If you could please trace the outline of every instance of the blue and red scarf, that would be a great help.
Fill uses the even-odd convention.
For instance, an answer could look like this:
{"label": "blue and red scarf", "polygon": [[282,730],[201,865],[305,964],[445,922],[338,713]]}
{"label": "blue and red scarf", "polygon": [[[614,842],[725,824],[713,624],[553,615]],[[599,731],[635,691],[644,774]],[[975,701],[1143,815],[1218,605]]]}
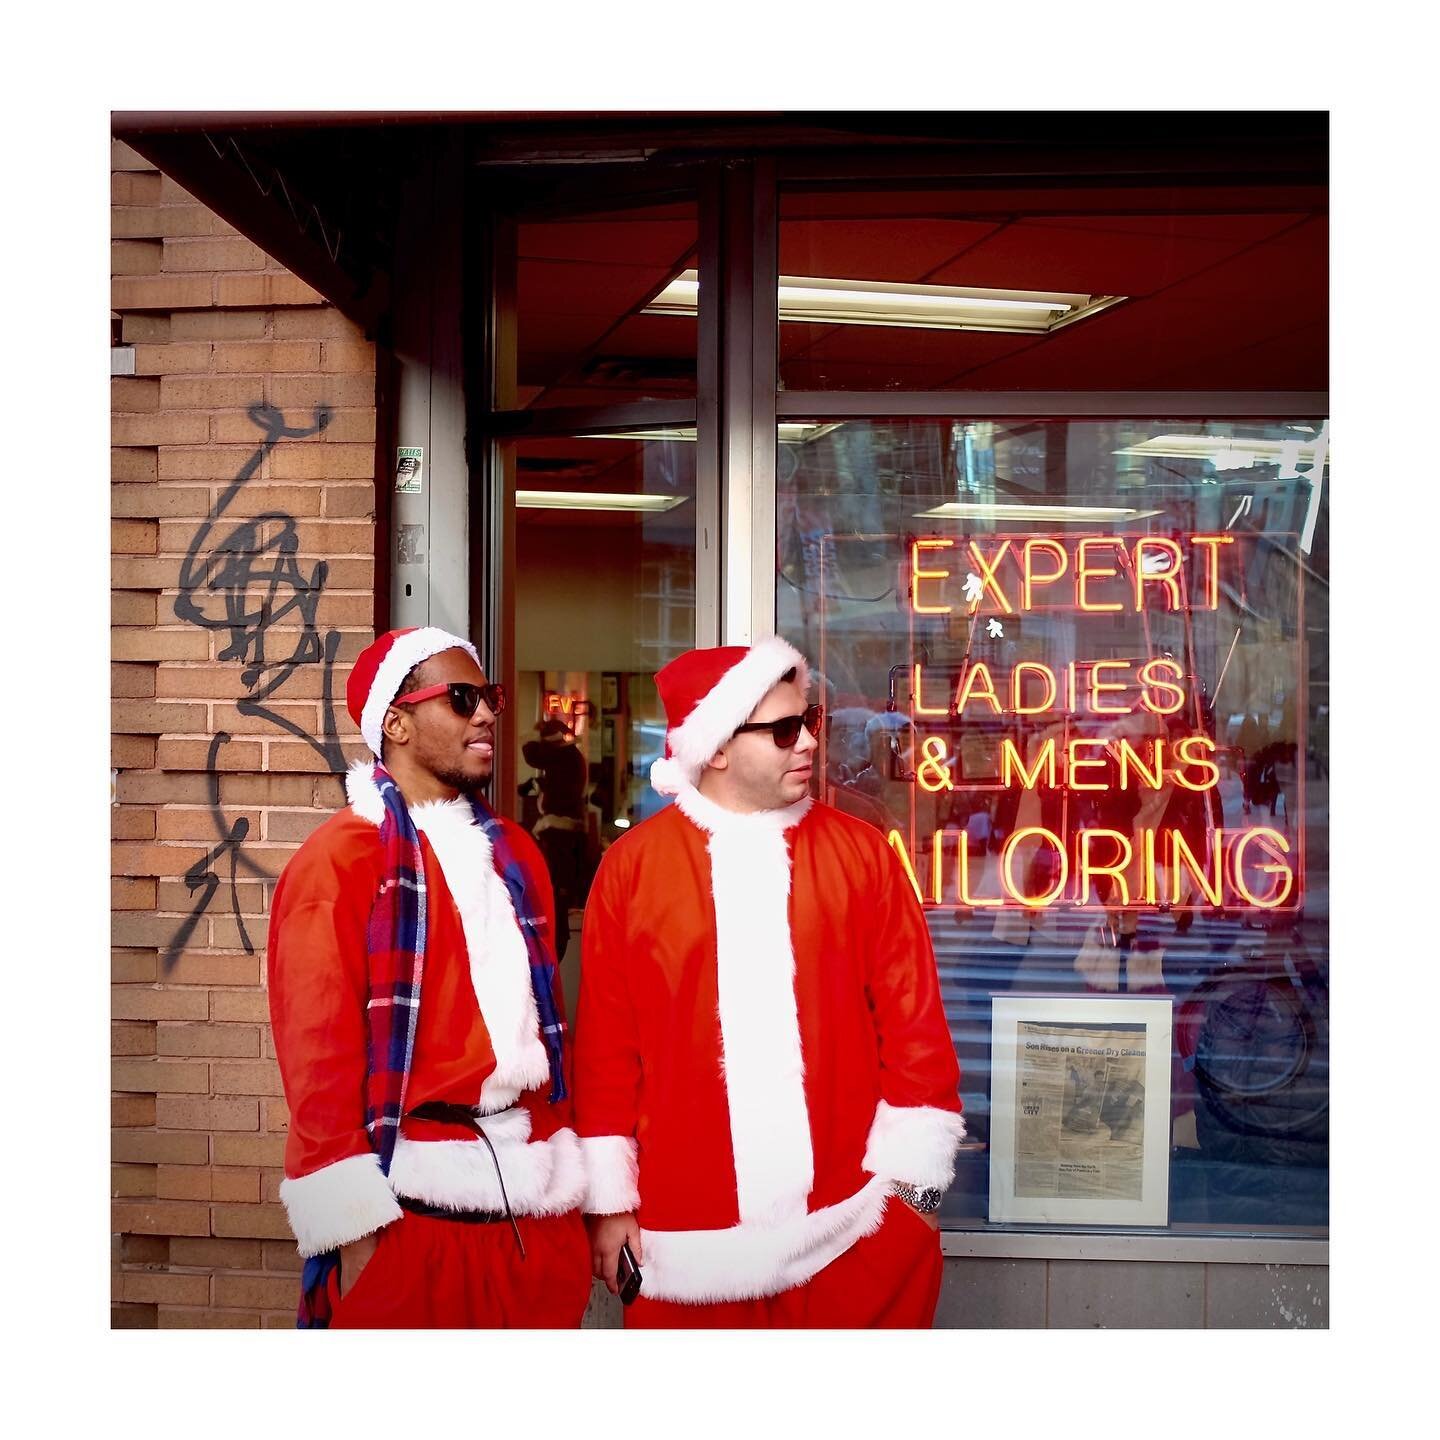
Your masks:
{"label": "blue and red scarf", "polygon": [[[386,811],[379,830],[386,866],[367,924],[368,965],[366,1131],[384,1174],[388,1175],[402,1119],[420,1008],[427,936],[427,892],[420,838],[398,786],[381,764],[372,773]],[[500,821],[479,796],[469,798],[475,820],[489,839],[497,868],[505,884],[526,946],[538,1021],[550,1061],[551,1104],[567,1097],[563,1071],[563,1039],[566,1027],[555,1002],[556,963],[548,919],[534,902],[524,867],[513,852]],[[298,1328],[327,1328],[331,1309],[329,1280],[338,1262],[338,1249],[309,1258],[304,1266]]]}

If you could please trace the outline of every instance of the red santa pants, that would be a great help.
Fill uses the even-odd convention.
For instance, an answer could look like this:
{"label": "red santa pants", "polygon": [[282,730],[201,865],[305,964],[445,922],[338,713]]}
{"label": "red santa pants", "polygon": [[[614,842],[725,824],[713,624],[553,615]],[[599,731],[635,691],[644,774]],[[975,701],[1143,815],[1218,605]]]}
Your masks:
{"label": "red santa pants", "polygon": [[626,1328],[929,1328],[933,1323],[940,1288],[943,1264],[939,1234],[909,1206],[892,1197],[880,1229],[861,1240],[802,1285],[759,1299],[693,1304],[647,1299],[643,1292],[624,1313]]}
{"label": "red santa pants", "polygon": [[591,1293],[590,1248],[579,1212],[550,1217],[516,1217],[526,1250],[523,1261],[509,1223],[472,1224],[408,1212],[380,1232],[377,1249],[343,1299],[338,1297],[335,1276],[331,1274],[332,1329],[349,1328],[577,1328]]}

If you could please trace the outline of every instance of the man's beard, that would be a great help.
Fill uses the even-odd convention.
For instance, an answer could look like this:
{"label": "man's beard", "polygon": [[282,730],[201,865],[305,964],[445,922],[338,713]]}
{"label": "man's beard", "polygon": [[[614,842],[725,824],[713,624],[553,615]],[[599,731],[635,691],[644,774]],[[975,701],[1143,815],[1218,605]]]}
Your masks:
{"label": "man's beard", "polygon": [[449,768],[431,768],[431,774],[441,783],[467,797],[473,796],[489,785],[492,775],[477,778]]}

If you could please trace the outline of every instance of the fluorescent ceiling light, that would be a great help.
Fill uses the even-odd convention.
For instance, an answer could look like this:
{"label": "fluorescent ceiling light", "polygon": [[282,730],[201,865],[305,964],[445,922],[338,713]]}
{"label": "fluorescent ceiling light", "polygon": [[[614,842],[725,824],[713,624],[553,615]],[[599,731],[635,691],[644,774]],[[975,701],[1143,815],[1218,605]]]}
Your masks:
{"label": "fluorescent ceiling light", "polygon": [[915,518],[972,518],[994,520],[1073,522],[1077,523],[1128,520],[1148,517],[1161,513],[1157,510],[1141,510],[1123,507],[1021,503],[948,502],[926,511],[917,513]]}
{"label": "fluorescent ceiling light", "polygon": [[[577,437],[586,439],[655,440],[674,440],[694,442],[698,439],[695,427],[677,427],[673,428],[587,434]],[[840,427],[843,422],[815,423],[791,422],[777,422],[777,438],[781,444],[805,444]]]}
{"label": "fluorescent ceiling light", "polygon": [[[1114,305],[1127,297],[1064,292],[1026,291],[808,277],[780,276],[777,294],[781,321],[987,331],[1024,334],[1046,334]],[[645,307],[643,313],[693,316],[698,313],[699,273],[694,269],[683,271]]]}
{"label": "fluorescent ceiling light", "polygon": [[1296,464],[1306,461],[1313,463],[1321,444],[1320,440],[1251,438],[1227,436],[1168,434],[1153,437],[1137,444],[1116,450],[1113,454],[1209,461],[1222,470],[1246,469],[1259,465],[1279,465],[1293,477]]}
{"label": "fluorescent ceiling light", "polygon": [[640,493],[612,493],[548,490],[516,490],[516,508],[640,512],[658,513],[671,510],[688,501],[688,496]]}

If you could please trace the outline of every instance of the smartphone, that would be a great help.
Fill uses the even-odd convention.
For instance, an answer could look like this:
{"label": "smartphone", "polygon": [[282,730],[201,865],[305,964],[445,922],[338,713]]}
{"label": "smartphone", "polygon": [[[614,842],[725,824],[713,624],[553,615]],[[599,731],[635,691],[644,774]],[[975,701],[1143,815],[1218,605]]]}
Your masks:
{"label": "smartphone", "polygon": [[623,1305],[630,1305],[638,1295],[642,1284],[642,1274],[628,1243],[623,1243],[619,1253],[617,1268],[617,1280],[619,1297]]}

